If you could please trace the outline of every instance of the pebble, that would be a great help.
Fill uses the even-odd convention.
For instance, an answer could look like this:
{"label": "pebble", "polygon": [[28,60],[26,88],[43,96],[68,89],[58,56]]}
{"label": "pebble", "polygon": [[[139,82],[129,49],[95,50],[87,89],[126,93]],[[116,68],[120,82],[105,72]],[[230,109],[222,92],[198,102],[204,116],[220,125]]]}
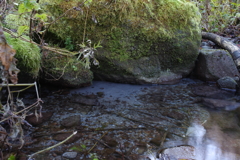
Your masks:
{"label": "pebble", "polygon": [[76,126],[79,126],[81,123],[81,119],[80,115],[72,115],[74,116],[70,116],[64,119],[60,122],[63,127],[67,127],[68,128]]}
{"label": "pebble", "polygon": [[64,152],[62,156],[65,158],[67,158],[71,159],[76,158],[77,154],[77,152],[65,152],[65,154]]}
{"label": "pebble", "polygon": [[53,159],[54,160],[62,160],[61,156],[58,156]]}

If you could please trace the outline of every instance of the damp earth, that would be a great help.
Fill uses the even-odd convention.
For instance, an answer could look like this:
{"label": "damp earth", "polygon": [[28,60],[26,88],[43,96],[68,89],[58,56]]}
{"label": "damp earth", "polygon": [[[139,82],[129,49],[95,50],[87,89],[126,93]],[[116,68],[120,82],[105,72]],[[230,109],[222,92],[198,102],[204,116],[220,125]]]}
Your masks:
{"label": "damp earth", "polygon": [[[63,141],[73,133],[77,131],[75,135],[64,143],[48,151],[36,155],[33,159],[40,160],[56,160],[79,159],[88,160],[95,158],[109,160],[162,160],[167,158],[171,160],[184,159],[210,160],[240,159],[240,130],[238,117],[240,113],[238,109],[239,96],[232,90],[221,90],[214,84],[209,84],[198,80],[188,79],[182,79],[180,83],[173,85],[137,85],[123,84],[100,81],[94,81],[92,86],[76,89],[67,89],[49,86],[44,86],[40,87],[40,96],[44,103],[42,105],[42,113],[43,117],[38,119],[33,115],[25,118],[33,127],[25,127],[25,146],[21,149],[23,157],[25,157]],[[21,96],[26,105],[32,104],[35,100],[35,93],[33,89]]]}

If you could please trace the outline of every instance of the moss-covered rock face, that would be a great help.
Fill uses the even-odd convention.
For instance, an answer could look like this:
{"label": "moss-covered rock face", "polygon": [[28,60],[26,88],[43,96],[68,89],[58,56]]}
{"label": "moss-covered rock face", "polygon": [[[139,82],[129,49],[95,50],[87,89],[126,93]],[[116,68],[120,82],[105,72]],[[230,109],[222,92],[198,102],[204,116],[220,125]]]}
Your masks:
{"label": "moss-covered rock face", "polygon": [[184,0],[152,0],[148,1],[144,0],[123,0],[119,1],[97,0],[80,5],[84,0],[63,1],[53,0],[42,0],[41,2],[46,4],[46,8],[55,18],[69,9],[75,6],[75,10],[68,11],[65,18],[62,19],[51,28],[51,32],[55,33],[65,41],[70,36],[74,43],[81,43],[83,39],[91,39],[94,44],[101,40],[103,48],[95,55],[101,64],[99,68],[93,69],[95,73],[99,78],[123,82],[144,83],[164,83],[170,81],[174,81],[188,74],[192,69],[197,56],[201,37],[200,32],[200,15],[196,7],[191,3]]}
{"label": "moss-covered rock face", "polygon": [[[22,71],[19,73],[23,72],[27,73],[26,74],[31,76],[35,78],[37,77],[39,72],[41,60],[40,48],[36,45],[22,40],[19,38],[15,38],[11,37],[11,35],[6,32],[3,33],[5,34],[8,44],[11,45],[16,51],[16,53],[15,58],[18,60],[17,67]],[[29,38],[25,37],[23,37],[27,39]]]}
{"label": "moss-covered rock face", "polygon": [[44,55],[45,54],[49,55],[47,57],[43,58],[42,62],[43,64],[43,73],[41,77],[44,81],[51,84],[60,86],[76,88],[91,85],[93,78],[93,74],[89,69],[85,68],[84,64],[78,61],[76,58],[72,57],[61,56],[54,53],[52,53],[48,51],[44,51]]}

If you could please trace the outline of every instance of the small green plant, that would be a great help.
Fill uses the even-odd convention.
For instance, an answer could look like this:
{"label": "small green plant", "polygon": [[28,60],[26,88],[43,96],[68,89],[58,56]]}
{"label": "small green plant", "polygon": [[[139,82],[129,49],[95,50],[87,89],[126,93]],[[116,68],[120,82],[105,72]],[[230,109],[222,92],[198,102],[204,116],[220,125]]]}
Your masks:
{"label": "small green plant", "polygon": [[96,153],[90,153],[90,158],[93,160],[98,160],[98,157]]}
{"label": "small green plant", "polygon": [[73,51],[75,47],[74,46],[72,42],[71,37],[67,37],[64,44],[65,44],[65,48],[71,51]]}
{"label": "small green plant", "polygon": [[72,65],[73,70],[76,71],[79,69],[74,65]]}
{"label": "small green plant", "polygon": [[86,145],[83,144],[79,146],[75,146],[70,149],[76,151],[81,152],[86,150]]}
{"label": "small green plant", "polygon": [[11,154],[7,160],[16,160],[16,156],[13,154]]}
{"label": "small green plant", "polygon": [[18,35],[20,36],[27,31],[29,31],[29,36],[33,35],[32,31],[38,34],[41,34],[45,31],[41,29],[48,24],[47,21],[48,20],[47,15],[46,13],[38,13],[39,10],[39,12],[41,11],[41,7],[40,6],[36,0],[20,0],[20,3],[13,3],[18,6],[18,13],[20,18],[23,17],[28,17],[30,20],[29,25],[19,25],[17,31]]}
{"label": "small green plant", "polygon": [[95,58],[94,54],[97,48],[101,48],[102,46],[100,44],[100,40],[96,45],[95,43],[92,48],[91,42],[92,44],[91,40],[87,40],[87,44],[86,45],[83,41],[83,43],[79,45],[81,49],[80,49],[78,53],[79,53],[78,58],[77,57],[78,61],[80,58],[83,63],[84,61],[85,67],[86,68],[90,69],[91,61],[92,59],[93,61],[92,63],[95,65],[99,65],[99,63],[97,59]]}
{"label": "small green plant", "polygon": [[[88,152],[86,149],[86,145],[82,144],[79,146],[75,146],[70,149],[73,150],[74,150],[78,152]],[[96,153],[89,153],[89,156],[91,160],[98,160],[98,157]]]}

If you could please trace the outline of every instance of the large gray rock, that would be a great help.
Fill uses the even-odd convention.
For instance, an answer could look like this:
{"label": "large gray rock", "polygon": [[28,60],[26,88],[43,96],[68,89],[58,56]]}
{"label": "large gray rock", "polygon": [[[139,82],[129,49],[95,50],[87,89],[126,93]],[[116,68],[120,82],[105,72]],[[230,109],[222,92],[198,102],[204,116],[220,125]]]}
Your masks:
{"label": "large gray rock", "polygon": [[184,76],[188,75],[193,68],[194,66],[194,60],[189,64],[188,65],[183,67],[179,66],[179,68],[171,66],[169,63],[169,69],[164,69],[162,60],[161,59],[161,55],[154,55],[147,57],[142,57],[138,59],[134,59],[122,61],[116,60],[109,60],[104,54],[100,54],[96,56],[98,57],[97,58],[100,62],[100,67],[93,70],[96,79],[111,81],[124,83],[143,84],[151,83],[152,84],[172,84],[176,83]]}
{"label": "large gray rock", "polygon": [[239,77],[239,73],[235,64],[231,56],[228,52],[229,51],[218,49],[202,49],[200,52],[197,63],[196,68],[196,73],[197,77],[205,81],[216,81],[221,78],[227,76],[231,77],[235,77],[237,74]]}
{"label": "large gray rock", "polygon": [[[135,3],[138,1],[118,1],[111,3],[107,0],[101,1],[92,1],[87,8],[80,8],[83,14],[79,14],[74,12],[66,12],[66,17],[51,26],[50,31],[65,40],[70,36],[73,42],[79,43],[79,38],[84,36],[92,41],[92,46],[101,41],[102,48],[97,48],[95,55],[101,66],[92,69],[98,79],[127,83],[150,83],[159,84],[174,83],[191,72],[194,66],[197,57],[201,39],[201,32],[200,23],[201,17],[197,7],[192,2],[167,0],[161,1],[141,1],[141,3]],[[48,1],[47,10],[57,18],[59,11],[65,11],[72,7],[77,9],[77,1],[67,1],[65,6],[59,1],[60,3]],[[83,22],[88,22],[86,27]],[[87,17],[86,13],[90,14]],[[42,3],[47,0],[43,0]]]}

